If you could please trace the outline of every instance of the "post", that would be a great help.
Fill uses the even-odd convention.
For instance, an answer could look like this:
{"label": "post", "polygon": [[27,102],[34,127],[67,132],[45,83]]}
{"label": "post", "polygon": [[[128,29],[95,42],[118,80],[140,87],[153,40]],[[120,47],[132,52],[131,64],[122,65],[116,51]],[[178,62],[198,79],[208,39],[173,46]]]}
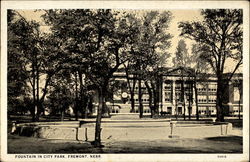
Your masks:
{"label": "post", "polygon": [[221,123],[221,135],[223,135],[223,125]]}
{"label": "post", "polygon": [[171,137],[173,134],[173,123],[171,121],[170,125],[171,129]]}
{"label": "post", "polygon": [[85,141],[88,141],[87,130],[87,128],[85,128]]}
{"label": "post", "polygon": [[76,140],[79,141],[78,135],[79,129],[80,128],[76,128]]}
{"label": "post", "polygon": [[174,130],[175,124],[178,122],[174,121],[171,121],[170,124],[171,131],[169,137],[170,138],[175,138],[179,136],[174,136]]}
{"label": "post", "polygon": [[16,121],[13,121],[12,123],[12,127],[11,134],[13,134],[16,130]]}

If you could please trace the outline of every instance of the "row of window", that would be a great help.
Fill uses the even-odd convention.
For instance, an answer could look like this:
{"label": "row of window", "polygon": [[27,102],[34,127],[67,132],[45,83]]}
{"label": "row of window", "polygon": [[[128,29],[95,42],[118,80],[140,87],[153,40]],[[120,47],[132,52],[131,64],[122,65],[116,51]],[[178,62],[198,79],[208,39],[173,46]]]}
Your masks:
{"label": "row of window", "polygon": [[[166,96],[170,96],[172,94],[168,92],[165,92],[165,93]],[[179,94],[179,96],[183,93],[180,92],[176,92],[178,93],[174,93],[178,96]],[[188,96],[193,94],[191,93],[186,92],[185,95]]]}
{"label": "row of window", "polygon": [[216,111],[213,110],[199,110],[199,113],[212,113]]}
{"label": "row of window", "polygon": [[[210,100],[204,99],[198,99],[198,102],[201,103],[206,103],[208,101],[210,103],[215,103],[216,101],[216,99],[208,99]],[[169,102],[172,100],[169,98],[165,98],[165,100],[164,98],[165,102]],[[149,99],[142,99],[142,102],[149,102]],[[179,102],[182,101],[180,98],[175,99]],[[135,99],[135,101],[139,101],[139,99]],[[187,101],[189,101],[189,98],[186,98]]]}
{"label": "row of window", "polygon": [[198,99],[198,102],[201,103],[206,103],[208,101],[205,99]]}
{"label": "row of window", "polygon": [[[150,113],[150,109],[146,109],[142,111],[144,112],[142,113]],[[136,108],[135,113],[139,113],[139,110],[137,109]]]}
{"label": "row of window", "polygon": [[[166,87],[166,85],[164,89],[167,90],[171,90],[171,87]],[[175,87],[176,90],[181,90],[181,87]],[[189,91],[189,87],[185,87],[186,92],[188,89]]]}
{"label": "row of window", "polygon": [[[207,101],[207,99],[198,99],[198,102],[202,103],[206,103]],[[216,99],[209,99],[208,101],[209,103],[213,103],[216,102]]]}
{"label": "row of window", "polygon": [[[216,92],[216,88],[208,88],[208,91]],[[206,91],[206,88],[198,88],[198,91]]]}
{"label": "row of window", "polygon": [[[234,110],[231,112],[239,112],[239,110]],[[241,110],[240,112],[242,112]]]}
{"label": "row of window", "polygon": [[[169,98],[165,98],[165,102],[170,102],[172,100]],[[181,102],[182,100],[178,98],[177,97],[176,101]],[[189,101],[189,99],[186,100]],[[192,101],[192,100],[191,99],[191,101]]]}
{"label": "row of window", "polygon": [[216,99],[209,99],[208,101],[211,103],[213,103],[217,101]]}
{"label": "row of window", "polygon": [[165,86],[164,89],[167,90],[171,90],[171,86]]}
{"label": "row of window", "polygon": [[[142,99],[142,101],[146,102],[150,100],[148,99]],[[139,99],[135,99],[135,101],[139,101]]]}

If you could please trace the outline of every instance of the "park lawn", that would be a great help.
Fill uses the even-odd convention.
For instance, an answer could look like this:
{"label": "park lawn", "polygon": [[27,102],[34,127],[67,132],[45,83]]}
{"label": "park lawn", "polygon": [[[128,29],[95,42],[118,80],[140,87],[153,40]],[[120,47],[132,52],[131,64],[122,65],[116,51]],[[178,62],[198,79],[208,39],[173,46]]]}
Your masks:
{"label": "park lawn", "polygon": [[83,141],[65,140],[43,139],[39,138],[27,137],[23,137],[15,135],[8,135],[8,153],[12,154],[13,153],[17,154],[20,153],[242,153],[243,148],[242,143],[242,136],[224,136],[200,139],[177,138],[160,140],[162,139],[154,140],[133,140],[125,141],[111,140],[107,140],[103,142],[104,147],[100,148],[95,148],[88,142]]}

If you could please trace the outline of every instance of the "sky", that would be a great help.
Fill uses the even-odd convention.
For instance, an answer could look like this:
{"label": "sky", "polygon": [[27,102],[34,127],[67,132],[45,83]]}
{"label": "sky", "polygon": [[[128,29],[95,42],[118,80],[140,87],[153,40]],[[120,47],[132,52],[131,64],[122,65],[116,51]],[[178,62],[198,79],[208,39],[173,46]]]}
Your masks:
{"label": "sky", "polygon": [[[181,32],[179,28],[178,27],[178,23],[184,21],[202,21],[203,19],[200,13],[200,10],[196,9],[190,10],[182,10],[178,9],[180,10],[169,10],[172,14],[173,17],[170,23],[168,32],[174,37],[171,40],[171,46],[168,52],[171,53],[171,56],[168,60],[166,65],[170,67],[173,66],[172,61],[172,57],[176,56],[174,54],[176,50],[176,48],[180,39],[184,39],[187,45],[189,55],[192,55],[191,49],[194,42],[188,39],[182,38],[184,37],[179,36]],[[34,20],[40,22],[42,22],[42,18],[40,17],[43,12],[42,11],[38,11],[34,12],[34,10],[18,10],[18,12],[28,20]],[[229,64],[226,64],[228,70],[225,71],[231,71],[230,67],[232,67],[231,61],[230,62]],[[41,26],[41,30],[45,30],[46,31],[48,27],[46,26]]]}

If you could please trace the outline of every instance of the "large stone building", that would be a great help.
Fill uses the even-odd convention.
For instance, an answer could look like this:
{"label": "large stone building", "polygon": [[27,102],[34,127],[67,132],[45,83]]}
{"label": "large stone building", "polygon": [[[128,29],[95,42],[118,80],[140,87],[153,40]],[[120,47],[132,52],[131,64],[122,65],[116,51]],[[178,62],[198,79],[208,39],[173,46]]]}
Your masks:
{"label": "large stone building", "polygon": [[[159,81],[157,85],[157,93],[159,93],[159,112],[169,115],[181,115],[185,112],[186,115],[195,115],[197,110],[197,104],[198,106],[198,111],[200,115],[216,115],[216,97],[217,87],[216,76],[212,74],[195,77],[192,73],[191,69],[178,68],[174,69],[168,68],[163,68],[159,75]],[[134,94],[135,108],[135,112],[131,112],[131,101],[130,92],[128,86],[127,77],[123,71],[114,73],[114,80],[118,81],[122,84],[121,88],[114,92],[111,100],[107,103],[111,108],[111,113],[139,113],[138,106],[139,108],[138,95],[138,81],[136,82],[135,87]],[[224,80],[225,86],[223,93],[223,104],[225,115],[235,115],[242,114],[242,81],[243,77],[242,74],[235,74],[230,81]],[[149,95],[143,79],[141,84],[143,96],[142,97],[143,108],[144,114],[150,113],[149,102]],[[136,78],[132,75],[128,76],[131,80]],[[196,78],[196,91],[195,88],[194,81]],[[196,92],[197,94],[197,101],[196,98]]]}

